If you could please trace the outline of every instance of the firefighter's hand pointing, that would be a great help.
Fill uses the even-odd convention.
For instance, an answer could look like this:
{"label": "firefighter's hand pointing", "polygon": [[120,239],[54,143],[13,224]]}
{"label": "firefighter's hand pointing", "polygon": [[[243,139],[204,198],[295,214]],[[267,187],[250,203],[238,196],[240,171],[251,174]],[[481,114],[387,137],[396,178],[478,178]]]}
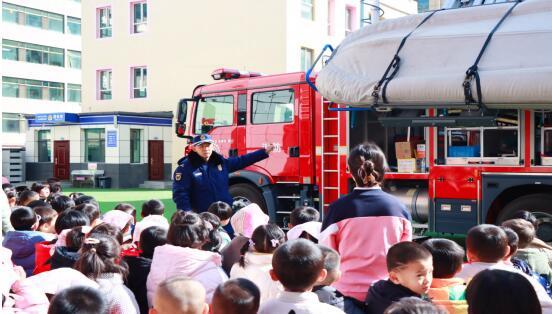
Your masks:
{"label": "firefighter's hand pointing", "polygon": [[273,152],[275,148],[275,145],[273,144],[269,144],[265,149],[266,153],[269,154]]}

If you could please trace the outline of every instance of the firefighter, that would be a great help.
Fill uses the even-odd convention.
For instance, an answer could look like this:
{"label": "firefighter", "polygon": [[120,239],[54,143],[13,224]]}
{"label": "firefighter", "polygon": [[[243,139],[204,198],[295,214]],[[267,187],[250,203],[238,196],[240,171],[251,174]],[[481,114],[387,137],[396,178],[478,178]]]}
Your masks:
{"label": "firefighter", "polygon": [[225,158],[220,154],[213,151],[213,141],[211,137],[206,134],[194,136],[192,143],[192,152],[178,161],[178,166],[175,171],[173,177],[173,199],[176,204],[178,210],[193,211],[199,213],[206,211],[211,204],[217,201],[222,201],[232,205],[233,199],[229,192],[228,175],[235,171],[240,170],[269,157],[269,155],[274,149],[274,145],[268,145],[266,149],[261,149],[245,155],[237,157]]}

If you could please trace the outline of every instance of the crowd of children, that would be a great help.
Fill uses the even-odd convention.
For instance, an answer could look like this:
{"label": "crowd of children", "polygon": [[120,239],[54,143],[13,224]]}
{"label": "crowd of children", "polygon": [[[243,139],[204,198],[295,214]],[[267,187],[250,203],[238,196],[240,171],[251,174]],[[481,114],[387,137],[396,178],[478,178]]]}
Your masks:
{"label": "crowd of children", "polygon": [[[351,152],[349,166],[357,186],[352,193],[332,204],[323,222],[318,211],[311,207],[299,207],[291,212],[288,226],[284,229],[269,223],[269,218],[257,204],[250,204],[233,213],[231,206],[222,202],[213,203],[204,213],[178,211],[167,221],[163,202],[154,199],[143,203],[138,222],[136,209],[130,204],[120,204],[112,209],[101,208],[93,197],[77,193],[65,196],[58,181],[39,182],[27,189],[4,185],[1,202],[3,218],[0,278],[2,282],[2,310],[7,313],[194,313],[201,314],[296,313],[470,313],[475,314],[552,313],[550,282],[552,278],[552,248],[536,238],[537,222],[530,213],[524,212],[498,226],[485,224],[473,227],[467,234],[465,250],[453,240],[435,238],[419,243],[412,241],[410,216],[402,204],[380,188],[386,166],[385,157],[375,145],[361,145]],[[230,223],[235,234],[228,234],[223,227]]]}

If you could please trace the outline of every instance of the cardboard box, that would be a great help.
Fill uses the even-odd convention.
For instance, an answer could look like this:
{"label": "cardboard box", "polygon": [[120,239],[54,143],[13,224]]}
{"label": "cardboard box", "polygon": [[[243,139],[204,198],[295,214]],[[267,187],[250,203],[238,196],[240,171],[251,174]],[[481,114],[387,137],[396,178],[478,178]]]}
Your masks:
{"label": "cardboard box", "polygon": [[397,159],[398,172],[401,173],[414,173],[419,172],[417,163],[415,158],[409,158],[405,159]]}
{"label": "cardboard box", "polygon": [[417,144],[416,147],[416,157],[417,159],[421,159],[426,158],[426,145],[424,144]]}
{"label": "cardboard box", "polygon": [[396,158],[399,159],[409,159],[414,157],[414,150],[413,143],[411,142],[395,142]]}

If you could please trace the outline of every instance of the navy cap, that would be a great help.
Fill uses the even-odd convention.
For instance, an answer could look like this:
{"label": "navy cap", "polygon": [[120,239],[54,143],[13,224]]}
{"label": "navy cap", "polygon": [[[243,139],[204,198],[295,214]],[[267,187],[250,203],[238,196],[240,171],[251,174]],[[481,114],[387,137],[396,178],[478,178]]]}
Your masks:
{"label": "navy cap", "polygon": [[202,134],[194,137],[192,141],[192,145],[195,146],[200,145],[204,143],[212,143],[214,142],[210,135],[206,134]]}

